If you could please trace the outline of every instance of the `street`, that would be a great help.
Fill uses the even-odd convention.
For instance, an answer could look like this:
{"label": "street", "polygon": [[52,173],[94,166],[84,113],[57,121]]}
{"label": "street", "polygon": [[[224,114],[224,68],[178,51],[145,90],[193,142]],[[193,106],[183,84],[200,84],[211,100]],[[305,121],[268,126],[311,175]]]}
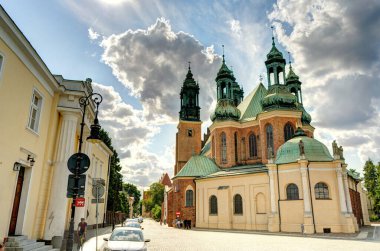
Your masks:
{"label": "street", "polygon": [[[186,230],[167,227],[149,219],[145,219],[143,224],[145,239],[151,240],[148,244],[148,250],[160,250],[164,251],[179,250],[202,250],[206,251],[215,250],[248,250],[267,251],[279,250],[284,251],[326,250],[337,251],[342,250],[346,251],[350,250],[361,251],[373,251],[380,250],[380,239],[377,233],[380,229],[376,228],[375,240],[370,241],[373,237],[372,232],[367,240],[344,240],[338,239],[316,238],[303,237],[283,236],[264,234],[222,232],[212,231]],[[84,251],[91,251],[95,250],[95,238],[91,238],[85,244]],[[98,248],[103,244],[103,237],[108,237],[110,233],[98,236]]]}

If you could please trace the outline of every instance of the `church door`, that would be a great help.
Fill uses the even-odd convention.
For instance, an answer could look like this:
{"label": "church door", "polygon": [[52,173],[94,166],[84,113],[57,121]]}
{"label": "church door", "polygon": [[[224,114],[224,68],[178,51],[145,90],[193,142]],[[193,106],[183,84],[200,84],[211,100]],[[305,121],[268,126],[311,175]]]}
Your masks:
{"label": "church door", "polygon": [[18,215],[19,208],[21,195],[22,191],[23,183],[24,181],[25,167],[21,167],[19,173],[16,188],[14,199],[14,201],[12,211],[10,225],[9,230],[9,234],[7,235],[11,236],[15,234],[16,227]]}

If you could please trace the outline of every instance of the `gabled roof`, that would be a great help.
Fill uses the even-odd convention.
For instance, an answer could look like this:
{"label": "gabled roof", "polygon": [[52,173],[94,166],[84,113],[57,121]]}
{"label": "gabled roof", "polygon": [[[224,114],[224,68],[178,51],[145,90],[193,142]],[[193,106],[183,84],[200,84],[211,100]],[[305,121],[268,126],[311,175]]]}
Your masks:
{"label": "gabled roof", "polygon": [[261,103],[262,99],[266,96],[267,92],[266,88],[264,87],[262,83],[260,83],[245,99],[241,102],[237,108],[241,111],[241,115],[240,120],[248,120],[254,118],[261,112],[262,112],[262,107]]}
{"label": "gabled roof", "polygon": [[199,155],[195,155],[190,158],[190,159],[185,165],[177,174],[174,178],[183,177],[200,177],[208,175],[212,173],[218,172],[220,170],[213,160],[207,157]]}

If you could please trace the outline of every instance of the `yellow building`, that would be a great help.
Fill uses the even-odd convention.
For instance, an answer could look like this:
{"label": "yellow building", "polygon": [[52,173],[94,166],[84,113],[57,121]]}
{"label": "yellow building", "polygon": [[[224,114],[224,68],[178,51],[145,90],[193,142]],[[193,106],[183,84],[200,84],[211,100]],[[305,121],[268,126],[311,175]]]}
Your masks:
{"label": "yellow building", "polygon": [[[61,76],[52,74],[35,50],[1,6],[0,11],[0,115],[2,119],[0,125],[1,136],[0,141],[0,238],[15,235],[26,235],[30,238],[50,240],[54,237],[62,237],[68,226],[70,211],[71,199],[66,198],[67,186],[69,171],[67,167],[67,162],[70,156],[77,152],[82,114],[78,98],[92,94],[91,80],[81,81],[66,80]],[[89,225],[95,224],[95,204],[91,204],[91,192],[94,181],[105,184],[108,180],[109,157],[113,154],[104,143],[93,145],[84,141],[83,152],[90,156],[91,164],[87,172],[85,197],[87,201],[85,207],[76,209],[76,221],[81,217],[86,217]],[[84,140],[89,133],[89,127],[94,119],[94,104],[90,103],[87,107],[84,130]],[[99,205],[99,222],[103,221],[105,203]]]}

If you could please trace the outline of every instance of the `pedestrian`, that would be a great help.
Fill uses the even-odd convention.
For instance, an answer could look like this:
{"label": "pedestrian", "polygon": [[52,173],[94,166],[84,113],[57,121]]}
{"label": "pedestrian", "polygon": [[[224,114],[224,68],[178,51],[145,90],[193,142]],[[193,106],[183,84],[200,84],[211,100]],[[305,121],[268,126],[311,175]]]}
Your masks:
{"label": "pedestrian", "polygon": [[78,225],[77,231],[78,237],[79,248],[80,246],[81,248],[86,239],[87,227],[87,223],[85,222],[85,218],[81,218],[81,222]]}
{"label": "pedestrian", "polygon": [[0,243],[0,251],[4,251],[4,244],[2,243]]}

